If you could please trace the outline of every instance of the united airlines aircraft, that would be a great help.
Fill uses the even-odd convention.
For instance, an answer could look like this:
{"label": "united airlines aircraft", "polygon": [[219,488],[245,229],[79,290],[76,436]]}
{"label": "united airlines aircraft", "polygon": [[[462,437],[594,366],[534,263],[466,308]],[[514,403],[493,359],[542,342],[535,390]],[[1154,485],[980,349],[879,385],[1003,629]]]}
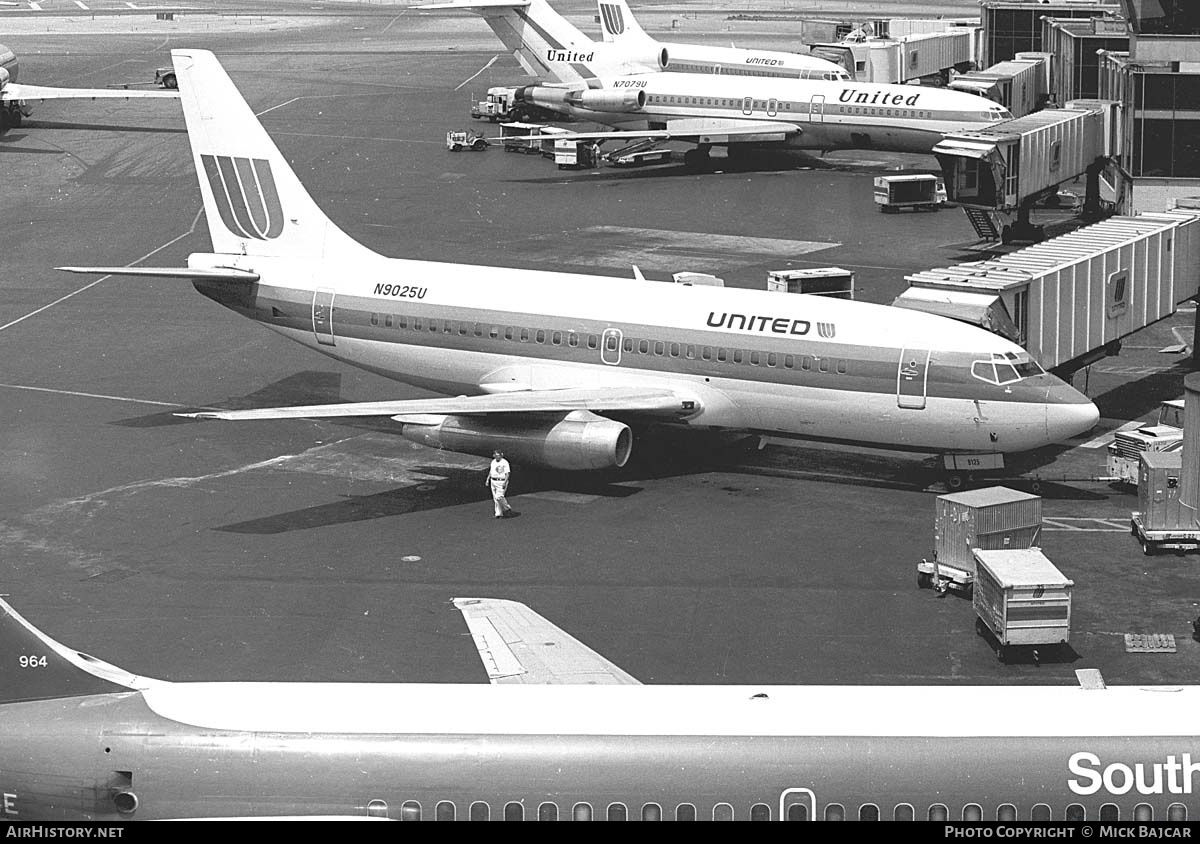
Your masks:
{"label": "united airlines aircraft", "polygon": [[[305,817],[418,820],[884,820],[981,821],[1186,820],[1200,790],[1200,744],[1195,729],[1200,687],[1006,686],[646,686],[518,602],[456,598],[492,684],[173,682],[139,676],[54,641],[0,600],[0,821],[102,821],[170,818]],[[944,717],[962,714],[950,731]]]}
{"label": "united airlines aircraft", "polygon": [[517,461],[560,469],[597,469],[623,466],[631,455],[633,429],[653,425],[840,441],[906,450],[999,455],[1035,449],[1085,432],[1098,421],[1098,409],[1089,399],[1041,368],[1022,347],[975,326],[920,312],[826,297],[675,285],[641,280],[383,258],[350,238],[320,211],[211,52],[173,51],[185,117],[214,252],[190,255],[187,268],[62,268],[70,271],[189,278],[203,295],[306,346],[369,371],[448,395],[444,398],[205,412],[194,416],[229,420],[338,417],[390,417],[404,438],[436,447],[486,456],[499,446]]}
{"label": "united airlines aircraft", "polygon": [[176,91],[145,91],[125,89],[99,89],[47,87],[18,83],[19,63],[15,52],[0,44],[0,133],[22,125],[24,119],[32,113],[32,103],[53,100],[108,99],[128,99],[179,98]]}
{"label": "united airlines aircraft", "polygon": [[799,53],[680,43],[664,44],[651,37],[635,19],[625,0],[598,0],[598,13],[604,41],[639,56],[654,55],[660,58],[659,64],[662,69],[679,72],[809,79],[848,80],[852,78],[842,66],[818,57]]}
{"label": "united airlines aircraft", "polygon": [[702,166],[712,146],[726,146],[733,155],[757,146],[825,151],[852,148],[928,154],[945,133],[967,131],[1011,118],[1010,112],[989,99],[945,88],[740,75],[657,72],[612,69],[610,45],[594,44],[565,21],[543,0],[464,0],[454,3],[416,7],[424,9],[460,9],[480,14],[527,71],[544,81],[517,90],[516,99],[569,117],[613,127],[604,132],[571,132],[557,137],[585,141],[621,140],[645,149],[645,144],[680,141],[696,145],[684,158],[690,166]]}

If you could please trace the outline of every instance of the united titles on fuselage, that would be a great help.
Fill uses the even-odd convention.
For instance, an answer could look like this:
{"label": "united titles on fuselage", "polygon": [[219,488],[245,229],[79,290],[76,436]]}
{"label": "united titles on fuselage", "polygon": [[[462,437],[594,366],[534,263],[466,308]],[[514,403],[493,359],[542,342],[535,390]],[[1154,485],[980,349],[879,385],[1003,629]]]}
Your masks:
{"label": "united titles on fuselage", "polygon": [[715,312],[710,312],[707,319],[707,326],[715,328],[724,328],[801,336],[808,334],[812,324],[805,320],[769,316],[747,315],[723,312],[719,318]]}
{"label": "united titles on fuselage", "polygon": [[549,49],[547,52],[547,60],[555,62],[593,62],[594,52],[583,53],[572,51]]}
{"label": "united titles on fuselage", "polygon": [[870,92],[851,89],[843,89],[838,98],[840,102],[857,104],[878,105],[900,105],[915,106],[921,94],[917,93],[907,96],[900,94],[894,94],[881,91]]}

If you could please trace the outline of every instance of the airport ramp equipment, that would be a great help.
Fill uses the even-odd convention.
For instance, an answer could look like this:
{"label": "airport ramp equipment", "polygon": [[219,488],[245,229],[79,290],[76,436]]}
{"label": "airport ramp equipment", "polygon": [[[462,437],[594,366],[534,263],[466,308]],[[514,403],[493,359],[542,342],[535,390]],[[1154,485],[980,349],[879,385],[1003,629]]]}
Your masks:
{"label": "airport ramp equipment", "polygon": [[976,632],[993,641],[998,660],[1006,661],[1020,649],[1025,649],[1037,663],[1045,646],[1064,645],[1069,641],[1073,581],[1063,575],[1038,548],[1005,550],[975,549],[976,575],[972,599],[976,615]]}
{"label": "airport ramp equipment", "polygon": [[949,87],[991,99],[1007,108],[1016,119],[1043,108],[1049,93],[1049,73],[1050,55],[1042,53],[1023,54],[1029,57],[1002,62],[980,71],[971,71],[954,77],[951,81]]}
{"label": "airport ramp equipment", "polygon": [[910,286],[892,304],[967,321],[1016,339],[1044,367],[1063,377],[1117,350],[1123,338],[1168,316],[1182,303],[1200,293],[1200,210],[1180,208],[1169,212],[1115,217],[997,258],[924,271],[905,277]]}

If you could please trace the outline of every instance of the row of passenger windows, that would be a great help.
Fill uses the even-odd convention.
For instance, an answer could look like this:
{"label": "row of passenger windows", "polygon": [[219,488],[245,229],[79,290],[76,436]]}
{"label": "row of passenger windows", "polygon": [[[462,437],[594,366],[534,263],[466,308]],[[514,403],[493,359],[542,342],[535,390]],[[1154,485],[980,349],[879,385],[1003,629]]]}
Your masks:
{"label": "row of passenger windows", "polygon": [[[689,105],[739,109],[747,114],[754,111],[809,113],[848,114],[896,117],[912,117],[924,119],[931,119],[935,116],[928,110],[890,108],[886,107],[836,104],[819,101],[814,104],[806,103],[794,104],[790,102],[767,100],[744,100],[721,98],[663,95],[650,95],[647,102],[671,105]],[[985,119],[999,119],[992,114],[985,112],[980,115]]]}
{"label": "row of passenger windows", "polygon": [[[604,808],[602,816],[587,802],[574,803],[566,817],[576,821],[606,820],[611,821],[630,821],[631,810],[625,803],[615,802]],[[671,813],[675,821],[695,821],[699,819],[696,805],[684,802],[666,811],[660,803],[649,802],[633,808],[643,821],[663,821]],[[712,810],[712,821],[750,820],[755,821],[772,821],[772,807],[765,803],[756,803],[749,808],[748,814],[739,816],[731,803],[717,803]],[[988,821],[980,804],[965,804],[959,818],[952,818],[950,808],[944,804],[932,804],[925,815],[929,821],[944,822],[955,820],[977,822]],[[477,800],[469,805],[466,819],[473,821],[491,821],[491,804]],[[457,820],[457,804],[443,800],[433,807],[433,819],[441,821]],[[556,821],[560,819],[560,806],[553,802],[543,802],[535,810],[538,821]],[[844,821],[848,819],[847,808],[841,803],[829,803],[819,817],[827,821]],[[506,821],[524,821],[526,812],[524,803],[510,802],[503,806],[501,817]],[[401,805],[400,820],[417,821],[422,820],[422,804],[417,801],[406,801]],[[786,808],[786,821],[809,821],[808,803],[793,803]],[[1052,821],[1054,813],[1049,805],[1043,803],[1032,806],[1027,819],[1037,822]],[[1015,804],[1001,804],[995,812],[995,821],[1015,822],[1021,819]],[[891,819],[897,821],[915,821],[917,812],[912,804],[897,804],[893,810]],[[1086,808],[1080,804],[1069,804],[1060,819],[1071,822],[1087,821]],[[860,821],[881,821],[879,805],[867,803],[858,807],[857,816]],[[1100,821],[1117,821],[1121,819],[1120,807],[1112,803],[1102,805],[1096,818]],[[1187,821],[1187,807],[1180,803],[1173,803],[1168,807],[1166,820],[1176,822]],[[1131,820],[1154,821],[1154,808],[1142,802],[1134,807]],[[388,817],[386,801],[374,800],[368,804],[368,815]]]}
{"label": "row of passenger windows", "polygon": [[766,69],[761,65],[752,65],[732,67],[716,67],[712,65],[679,63],[671,60],[667,69],[671,71],[712,73],[720,75],[736,75],[781,78],[815,79],[830,81],[850,81],[850,75],[844,71],[821,70],[805,68],[794,70],[777,71]]}
{"label": "row of passenger windows", "polygon": [[[625,337],[621,340],[615,332],[603,336],[604,356],[614,356],[619,352],[748,365],[842,374],[848,374],[848,361],[842,358],[787,354]],[[499,339],[525,343],[545,344],[575,348],[583,346],[590,350],[601,349],[601,336],[596,334],[580,334],[576,332],[493,325],[471,322],[371,313],[370,325],[469,337]]]}

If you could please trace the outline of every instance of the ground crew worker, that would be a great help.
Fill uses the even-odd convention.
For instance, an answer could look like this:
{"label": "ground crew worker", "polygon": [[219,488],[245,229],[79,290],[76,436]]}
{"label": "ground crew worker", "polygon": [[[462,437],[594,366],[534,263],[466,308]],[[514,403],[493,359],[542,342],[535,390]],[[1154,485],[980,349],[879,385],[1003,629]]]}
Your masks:
{"label": "ground crew worker", "polygon": [[495,518],[501,518],[511,512],[511,508],[505,497],[511,473],[511,469],[501,450],[495,450],[493,456],[486,483],[491,492],[495,509]]}

